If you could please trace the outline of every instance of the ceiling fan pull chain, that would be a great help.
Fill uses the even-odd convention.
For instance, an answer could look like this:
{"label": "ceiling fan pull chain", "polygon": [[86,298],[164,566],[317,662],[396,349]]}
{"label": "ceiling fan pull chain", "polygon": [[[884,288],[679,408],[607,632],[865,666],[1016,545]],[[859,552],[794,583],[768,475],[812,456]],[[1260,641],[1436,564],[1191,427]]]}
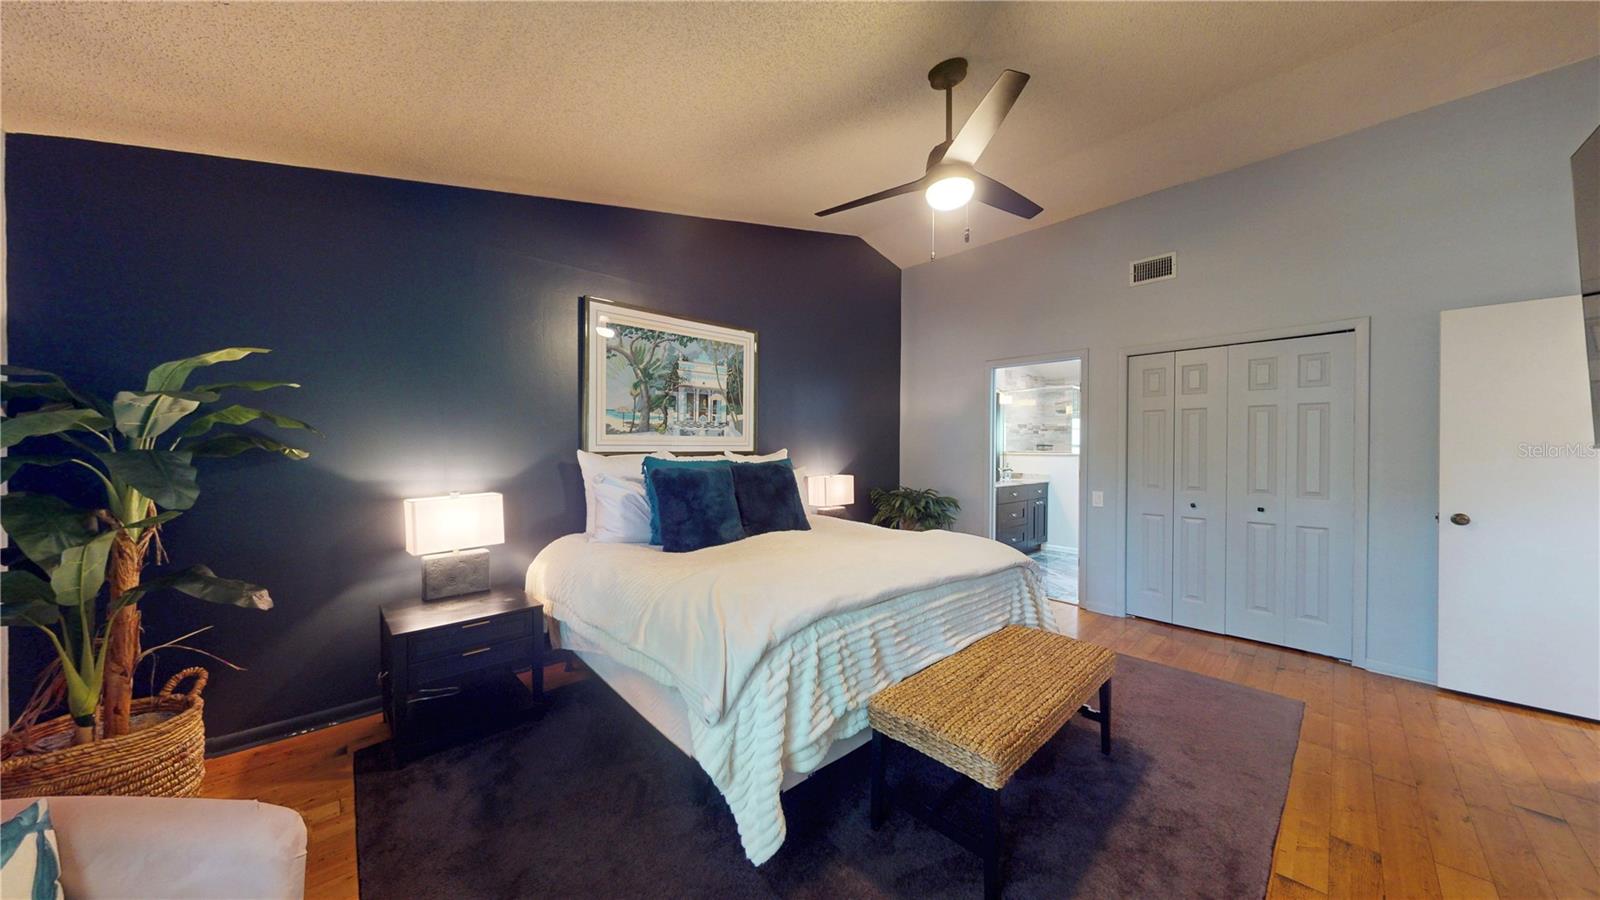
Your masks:
{"label": "ceiling fan pull chain", "polygon": [[963,243],[970,244],[971,229],[970,224],[970,220],[971,204],[969,203],[964,208],[966,220],[964,228]]}
{"label": "ceiling fan pull chain", "polygon": [[930,210],[930,260],[936,259],[936,232],[937,210]]}

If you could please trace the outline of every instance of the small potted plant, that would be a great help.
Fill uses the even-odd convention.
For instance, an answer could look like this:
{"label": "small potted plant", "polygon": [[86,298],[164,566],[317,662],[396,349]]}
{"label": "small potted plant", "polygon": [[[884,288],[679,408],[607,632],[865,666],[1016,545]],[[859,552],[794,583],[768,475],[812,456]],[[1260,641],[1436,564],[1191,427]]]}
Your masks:
{"label": "small potted plant", "polygon": [[[132,701],[133,673],[142,658],[139,603],[159,590],[171,589],[204,601],[265,610],[273,604],[264,587],[218,576],[202,565],[145,578],[146,564],[163,561],[160,537],[163,526],[193,506],[199,495],[197,461],[261,450],[299,461],[309,453],[240,426],[259,421],[289,429],[314,430],[300,420],[221,400],[225,394],[299,387],[287,381],[238,381],[186,387],[187,378],[197,369],[268,351],[258,348],[229,348],[162,364],[150,372],[143,390],[118,392],[110,402],[74,389],[53,373],[12,366],[0,368],[6,416],[0,426],[0,445],[8,449],[0,476],[6,482],[23,467],[56,467],[91,480],[103,495],[103,507],[85,510],[52,493],[13,492],[0,499],[0,522],[19,554],[0,577],[0,604],[4,625],[35,628],[49,639],[57,658],[41,675],[40,688],[4,741],[3,775],[9,795],[26,796],[44,793],[193,794],[203,773],[204,734],[199,697],[204,670],[187,670],[200,679],[187,695],[174,695],[177,677],[156,697]],[[68,715],[45,722],[36,720],[64,700]],[[22,443],[46,452],[16,453]]]}
{"label": "small potted plant", "polygon": [[951,527],[960,508],[960,503],[954,497],[943,495],[932,489],[917,489],[901,486],[891,490],[873,489],[869,496],[875,508],[871,523],[897,529],[919,531]]}

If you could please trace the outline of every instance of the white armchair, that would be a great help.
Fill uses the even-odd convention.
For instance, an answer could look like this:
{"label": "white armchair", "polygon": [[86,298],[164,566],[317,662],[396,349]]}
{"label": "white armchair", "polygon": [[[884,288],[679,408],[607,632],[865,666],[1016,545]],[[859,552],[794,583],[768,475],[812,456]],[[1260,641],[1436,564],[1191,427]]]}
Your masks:
{"label": "white armchair", "polygon": [[[157,898],[219,900],[302,898],[305,884],[306,828],[299,814],[289,809],[255,801],[189,798],[98,797],[49,797],[49,806],[61,859],[61,881],[64,895],[71,898]],[[11,817],[33,800],[9,797],[0,801],[0,820]]]}

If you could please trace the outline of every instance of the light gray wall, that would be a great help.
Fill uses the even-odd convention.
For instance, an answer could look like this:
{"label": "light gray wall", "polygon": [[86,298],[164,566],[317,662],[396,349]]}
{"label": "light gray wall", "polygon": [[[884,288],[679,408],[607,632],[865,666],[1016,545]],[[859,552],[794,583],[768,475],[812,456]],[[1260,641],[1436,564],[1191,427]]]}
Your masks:
{"label": "light gray wall", "polygon": [[[991,360],[1089,347],[1087,489],[1105,491],[1105,508],[1089,508],[1081,552],[1087,575],[1085,606],[1120,614],[1123,604],[1118,549],[1123,494],[1117,479],[1122,406],[1119,350],[1141,345],[1365,316],[1371,318],[1371,405],[1368,666],[1429,681],[1435,672],[1438,312],[1445,309],[1577,293],[1579,283],[1569,157],[1600,120],[1600,60],[1590,60],[1279,157],[907,270],[902,279],[901,479],[906,484],[939,488],[960,498],[964,511],[957,528],[983,534],[987,467],[986,364]],[[1178,279],[1130,289],[1127,262],[1171,250],[1179,252]],[[1515,360],[1489,359],[1485,366],[1517,365]]]}

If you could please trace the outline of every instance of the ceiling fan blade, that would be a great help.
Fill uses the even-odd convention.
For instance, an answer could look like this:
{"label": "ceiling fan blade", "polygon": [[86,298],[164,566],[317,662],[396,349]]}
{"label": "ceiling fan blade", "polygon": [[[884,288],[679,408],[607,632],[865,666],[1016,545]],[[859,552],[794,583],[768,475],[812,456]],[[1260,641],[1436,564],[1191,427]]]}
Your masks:
{"label": "ceiling fan blade", "polygon": [[960,162],[970,165],[975,163],[991,141],[1031,76],[1008,68],[999,77],[956,135],[943,156],[943,161]]}
{"label": "ceiling fan blade", "polygon": [[886,199],[920,190],[923,186],[924,179],[919,178],[915,181],[900,185],[833,207],[817,212],[815,216],[822,217],[863,206]]}
{"label": "ceiling fan blade", "polygon": [[1000,182],[978,173],[974,173],[976,182],[975,199],[993,207],[1025,219],[1031,219],[1042,211],[1042,207]]}

